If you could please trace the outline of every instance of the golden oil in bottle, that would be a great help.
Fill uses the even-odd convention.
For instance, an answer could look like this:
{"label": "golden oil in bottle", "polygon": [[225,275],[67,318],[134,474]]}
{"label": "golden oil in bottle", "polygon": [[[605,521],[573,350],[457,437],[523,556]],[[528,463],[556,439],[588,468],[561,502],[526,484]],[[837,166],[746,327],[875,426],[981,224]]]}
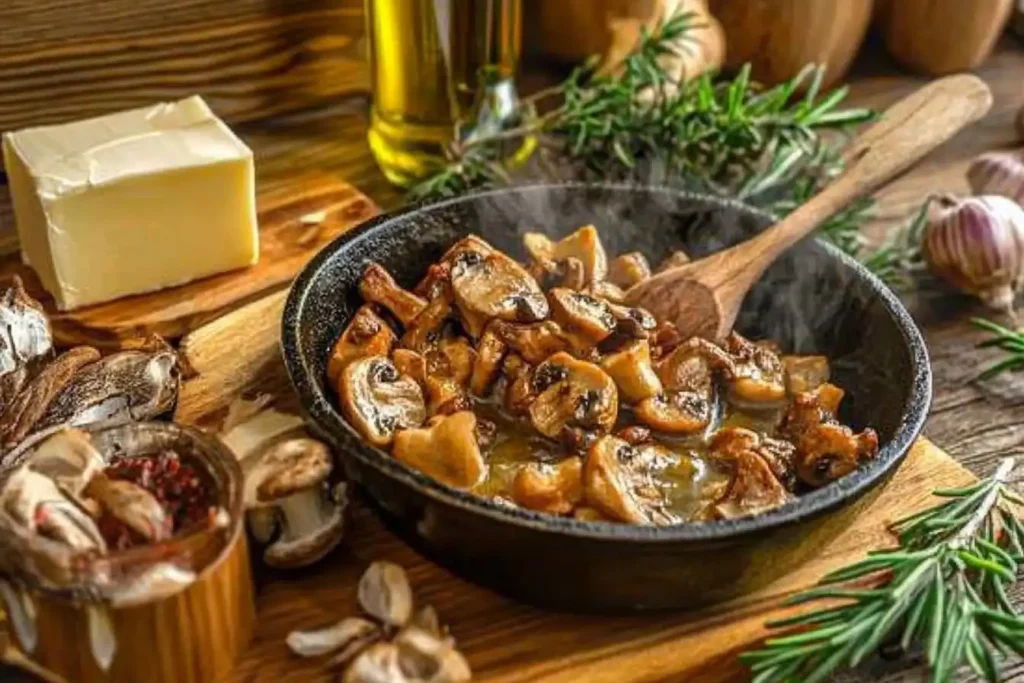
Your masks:
{"label": "golden oil in bottle", "polygon": [[501,117],[511,115],[516,110],[516,95],[513,82],[521,41],[521,0],[366,0],[367,29],[373,101],[368,141],[378,164],[391,183],[407,187],[439,170],[445,163],[445,150],[455,137],[455,122],[470,122],[459,131],[464,136],[476,128],[491,130],[501,125]]}

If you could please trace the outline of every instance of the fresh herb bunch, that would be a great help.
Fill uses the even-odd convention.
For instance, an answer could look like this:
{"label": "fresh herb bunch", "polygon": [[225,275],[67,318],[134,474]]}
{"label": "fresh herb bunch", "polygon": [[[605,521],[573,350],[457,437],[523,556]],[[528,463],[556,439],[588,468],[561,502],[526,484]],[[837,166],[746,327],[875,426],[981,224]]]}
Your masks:
{"label": "fresh herb bunch", "polygon": [[767,639],[761,649],[740,655],[752,670],[754,683],[797,681],[815,683],[842,667],[852,667],[865,660],[884,643],[897,642],[903,650],[922,644],[933,682],[947,682],[964,662],[986,681],[999,680],[998,661],[1011,653],[1024,654],[1024,622],[1007,597],[1007,587],[1016,580],[1019,563],[1024,562],[1024,529],[1015,507],[1024,503],[1006,484],[1015,462],[1010,458],[1003,460],[992,477],[963,488],[934,491],[947,502],[896,522],[892,527],[898,538],[898,548],[872,552],[865,560],[827,575],[818,587],[795,596],[790,605],[822,600],[841,601],[838,605],[772,623],[768,626],[792,630],[791,634]]}
{"label": "fresh herb bunch", "polygon": [[978,379],[989,379],[1007,371],[1018,371],[1024,369],[1024,332],[1012,330],[989,320],[978,318],[972,318],[972,323],[976,326],[991,333],[992,337],[978,344],[978,348],[995,347],[1000,349],[1006,353],[1006,357],[992,365],[982,372]]}
{"label": "fresh herb bunch", "polygon": [[[750,81],[750,66],[742,68],[733,80],[715,80],[707,74],[691,81],[677,82],[665,71],[660,60],[676,51],[686,49],[687,33],[696,26],[693,12],[674,14],[642,35],[637,47],[614,73],[597,73],[595,59],[574,70],[564,83],[524,99],[517,112],[518,126],[499,133],[457,140],[449,149],[450,165],[412,190],[415,199],[449,197],[473,188],[510,183],[520,158],[509,164],[508,147],[529,140],[534,143],[532,159],[548,177],[590,180],[638,180],[670,184],[737,198],[782,216],[797,207],[843,169],[839,150],[850,128],[875,117],[870,109],[841,109],[847,88],[821,94],[823,70],[809,65],[791,81],[766,89]],[[863,259],[868,252],[858,230],[871,215],[871,200],[864,200],[833,217],[823,234],[850,254]],[[539,103],[550,100],[556,103],[544,114],[539,113]]]}

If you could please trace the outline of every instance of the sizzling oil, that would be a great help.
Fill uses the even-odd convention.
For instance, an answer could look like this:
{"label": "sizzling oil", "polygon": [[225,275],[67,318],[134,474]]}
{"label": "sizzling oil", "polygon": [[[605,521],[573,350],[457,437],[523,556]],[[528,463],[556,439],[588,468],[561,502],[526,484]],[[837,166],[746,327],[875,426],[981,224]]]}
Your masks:
{"label": "sizzling oil", "polygon": [[[741,427],[769,436],[776,435],[783,410],[750,410],[723,400],[719,402],[708,428],[700,435],[676,436],[654,433],[654,440],[670,452],[654,474],[653,481],[665,503],[665,511],[683,521],[690,520],[704,510],[708,501],[721,496],[729,482],[731,475],[716,466],[708,451],[708,441],[713,433],[723,427]],[[485,454],[488,462],[487,477],[472,490],[476,495],[512,501],[512,483],[519,471],[532,463],[555,463],[567,456],[560,445],[537,434],[528,421],[512,417],[494,402],[478,402],[476,412],[480,418],[494,423],[496,427],[494,440]],[[616,429],[637,423],[628,408],[623,406]]]}

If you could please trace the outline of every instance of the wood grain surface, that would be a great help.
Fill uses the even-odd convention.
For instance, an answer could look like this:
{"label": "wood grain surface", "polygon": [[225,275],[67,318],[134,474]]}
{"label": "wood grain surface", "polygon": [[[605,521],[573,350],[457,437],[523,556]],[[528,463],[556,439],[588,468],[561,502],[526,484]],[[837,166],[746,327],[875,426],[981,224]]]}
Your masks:
{"label": "wood grain surface", "polygon": [[55,342],[63,346],[88,345],[101,348],[118,348],[123,341],[153,334],[175,339],[268,291],[286,286],[306,262],[330,241],[377,213],[378,209],[371,200],[346,182],[330,174],[297,173],[289,181],[276,184],[259,194],[257,205],[260,234],[260,259],[254,266],[195,281],[184,285],[66,312],[57,312],[52,299],[42,288],[33,271],[21,263],[15,254],[0,265],[0,275],[16,273],[24,280],[28,291],[44,304],[49,314]]}

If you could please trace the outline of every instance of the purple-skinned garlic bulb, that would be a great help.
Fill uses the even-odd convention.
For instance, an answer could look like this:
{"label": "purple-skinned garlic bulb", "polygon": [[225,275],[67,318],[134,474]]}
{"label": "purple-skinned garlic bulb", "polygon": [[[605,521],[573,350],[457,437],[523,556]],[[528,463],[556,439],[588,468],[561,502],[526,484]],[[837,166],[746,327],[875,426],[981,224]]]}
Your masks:
{"label": "purple-skinned garlic bulb", "polygon": [[933,197],[928,210],[928,226],[923,238],[922,250],[931,271],[962,291],[976,296],[991,308],[1012,313],[1015,295],[1024,278],[1024,208],[1006,197],[991,195],[959,199],[950,195]]}
{"label": "purple-skinned garlic bulb", "polygon": [[994,151],[983,154],[974,159],[967,171],[967,178],[973,193],[977,195],[998,195],[1009,198],[1020,204],[1024,202],[1024,150],[1018,151]]}

